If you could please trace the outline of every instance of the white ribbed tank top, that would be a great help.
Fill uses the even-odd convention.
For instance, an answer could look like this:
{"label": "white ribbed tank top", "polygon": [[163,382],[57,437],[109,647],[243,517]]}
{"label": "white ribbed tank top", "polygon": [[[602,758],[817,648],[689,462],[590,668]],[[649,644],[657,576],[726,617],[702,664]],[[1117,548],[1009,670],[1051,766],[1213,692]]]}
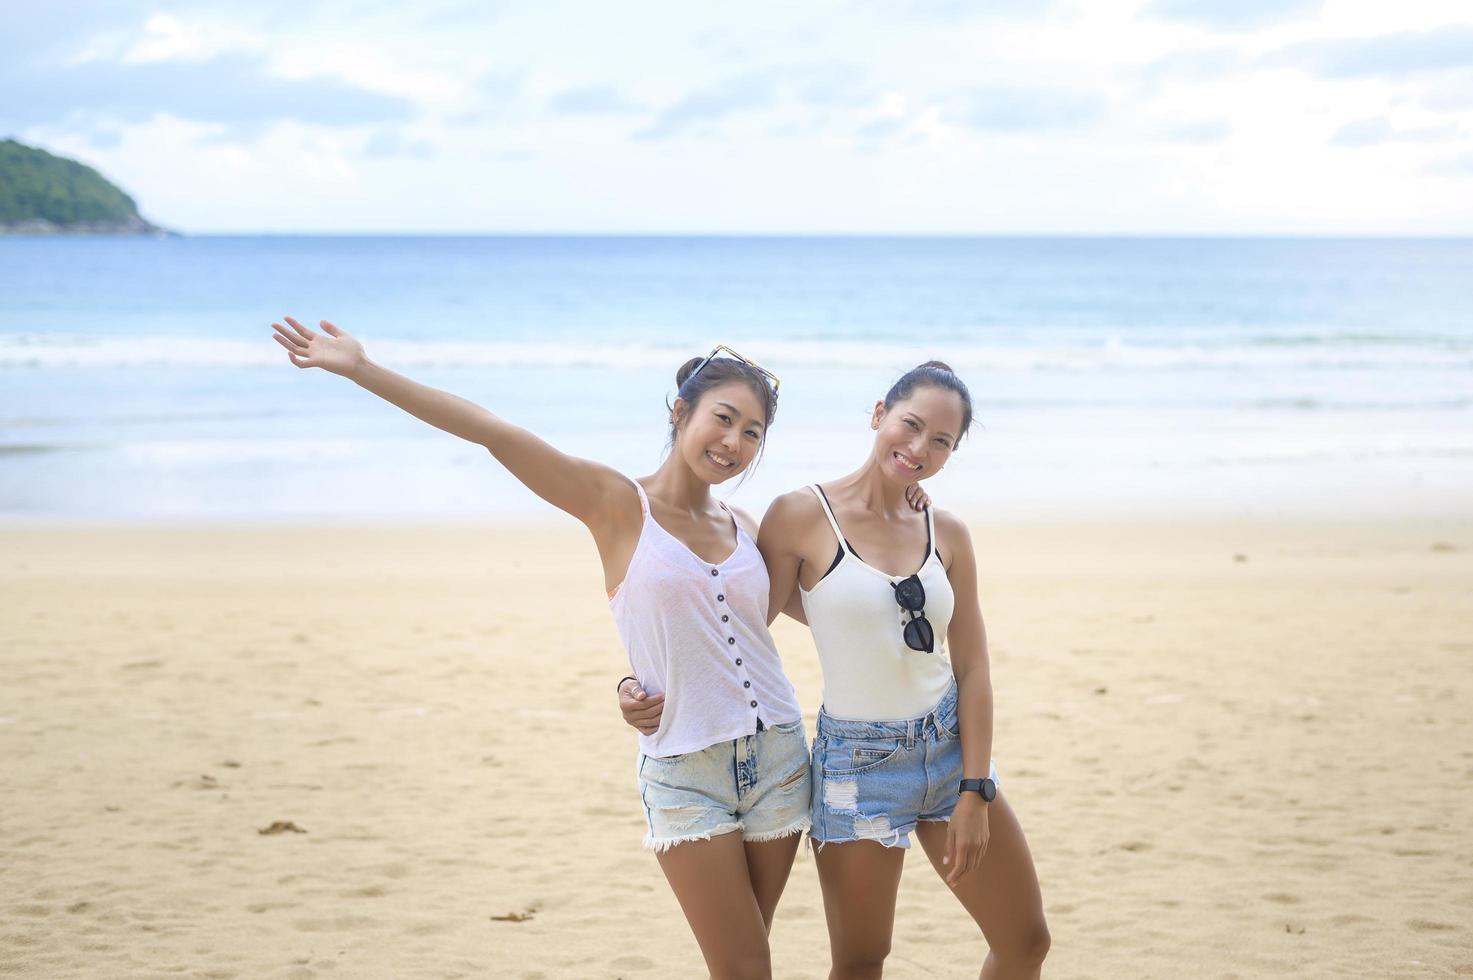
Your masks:
{"label": "white ribbed tank top", "polygon": [[653,519],[644,489],[635,481],[643,513],[642,530],[625,577],[609,602],[633,672],[647,692],[666,694],[660,727],[654,735],[639,735],[640,751],[655,758],[694,752],[716,743],[755,733],[759,719],[767,726],[801,719],[801,711],[766,623],[770,580],[757,545],[735,519],[737,547],[719,564],[704,561]]}
{"label": "white ribbed tank top", "polygon": [[823,709],[835,718],[862,720],[904,720],[923,716],[946,695],[954,676],[945,652],[945,638],[954,607],[954,592],[936,549],[933,514],[927,509],[928,547],[918,573],[927,598],[923,610],[936,635],[936,652],[930,654],[910,649],[903,640],[903,628],[911,616],[898,605],[892,585],[909,577],[888,575],[861,560],[845,537],[821,489],[816,484],[811,487],[830,523],[843,555],[811,591],[800,589],[800,595],[823,669]]}

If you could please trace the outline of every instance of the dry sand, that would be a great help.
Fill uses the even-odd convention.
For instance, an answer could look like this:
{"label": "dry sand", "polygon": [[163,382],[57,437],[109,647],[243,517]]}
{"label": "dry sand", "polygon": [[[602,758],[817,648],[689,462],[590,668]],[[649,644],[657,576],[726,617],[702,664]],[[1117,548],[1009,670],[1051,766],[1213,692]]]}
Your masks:
{"label": "dry sand", "polygon": [[[701,977],[700,956],[653,859],[638,846],[644,824],[633,781],[633,734],[618,721],[612,687],[624,669],[587,537],[565,523],[539,527],[0,528],[0,975],[45,978]],[[1473,522],[1342,525],[1141,521],[1133,523],[976,527],[997,699],[996,753],[1005,788],[1031,839],[1055,939],[1046,976],[1140,978],[1473,975]],[[907,863],[888,977],[970,977],[985,952],[980,936],[917,851]],[[827,972],[826,936],[812,860],[800,856],[773,930],[776,977],[818,978]],[[806,630],[783,620],[776,635],[811,721],[821,693]],[[259,834],[275,821],[290,821],[306,833]]]}

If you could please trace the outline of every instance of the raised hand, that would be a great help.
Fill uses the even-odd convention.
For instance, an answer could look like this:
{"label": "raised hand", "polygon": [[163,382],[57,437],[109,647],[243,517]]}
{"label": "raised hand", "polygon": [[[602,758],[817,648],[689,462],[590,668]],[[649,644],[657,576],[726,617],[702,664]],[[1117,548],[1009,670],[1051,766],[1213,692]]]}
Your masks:
{"label": "raised hand", "polygon": [[274,331],[273,337],[287,352],[292,363],[299,368],[319,367],[331,373],[347,377],[366,361],[366,355],[362,344],[350,335],[326,320],[321,320],[320,325],[326,335],[315,333],[290,316],[285,318],[287,326],[277,323],[272,324]]}

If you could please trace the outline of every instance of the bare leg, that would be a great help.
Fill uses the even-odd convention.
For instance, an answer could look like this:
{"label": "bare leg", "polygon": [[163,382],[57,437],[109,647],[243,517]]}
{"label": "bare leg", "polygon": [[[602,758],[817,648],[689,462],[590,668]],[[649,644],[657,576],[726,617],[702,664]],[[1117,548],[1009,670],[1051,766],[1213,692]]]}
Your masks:
{"label": "bare leg", "polygon": [[779,845],[793,848],[786,861],[789,869],[797,846],[782,839],[763,845],[744,845],[739,832],[730,832],[707,840],[682,842],[656,855],[698,942],[713,980],[770,980],[771,970],[767,933],[773,912],[759,904],[748,856],[748,848],[766,848],[758,852],[763,893],[774,908],[786,879],[776,883]]}
{"label": "bare leg", "polygon": [[802,837],[801,832],[792,835],[767,841],[745,843],[744,848],[751,885],[766,931],[770,933],[776,907],[788,880]]}
{"label": "bare leg", "polygon": [[817,851],[816,858],[830,939],[832,962],[830,980],[856,980],[881,976],[885,959],[890,950],[897,894],[905,855],[904,849],[886,847],[873,840],[825,844]]}
{"label": "bare leg", "polygon": [[[953,891],[981,929],[990,948],[979,975],[984,980],[1036,980],[1051,943],[1043,909],[1040,888],[1030,852],[1020,824],[1001,793],[988,807],[989,844],[979,867],[961,879]],[[944,878],[950,869],[941,863],[946,847],[947,826],[942,822],[927,821],[918,824],[916,834],[937,872]]]}

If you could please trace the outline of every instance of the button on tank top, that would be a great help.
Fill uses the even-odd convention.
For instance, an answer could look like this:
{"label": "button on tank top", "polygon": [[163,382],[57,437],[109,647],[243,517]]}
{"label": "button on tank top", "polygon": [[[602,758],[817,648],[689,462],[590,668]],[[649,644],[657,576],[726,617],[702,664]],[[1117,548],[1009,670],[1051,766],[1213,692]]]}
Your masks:
{"label": "button on tank top", "polygon": [[644,489],[635,481],[643,513],[642,530],[625,578],[609,602],[633,672],[648,694],[666,694],[660,728],[652,735],[639,735],[640,750],[648,756],[665,757],[696,751],[717,743],[754,733],[759,720],[767,726],[801,719],[801,710],[766,623],[770,580],[757,545],[735,519],[736,548],[719,564],[704,561],[653,519]]}
{"label": "button on tank top", "polygon": [[929,507],[926,512],[928,539],[926,554],[917,573],[925,592],[924,614],[935,630],[936,653],[925,653],[906,646],[902,632],[911,615],[897,603],[893,585],[909,576],[892,576],[865,563],[848,543],[820,487],[811,486],[839,541],[841,558],[811,591],[799,590],[822,666],[824,711],[837,718],[860,720],[902,720],[923,716],[945,696],[953,679],[952,667],[944,655],[947,630],[954,607],[954,593],[935,546],[934,519]]}

